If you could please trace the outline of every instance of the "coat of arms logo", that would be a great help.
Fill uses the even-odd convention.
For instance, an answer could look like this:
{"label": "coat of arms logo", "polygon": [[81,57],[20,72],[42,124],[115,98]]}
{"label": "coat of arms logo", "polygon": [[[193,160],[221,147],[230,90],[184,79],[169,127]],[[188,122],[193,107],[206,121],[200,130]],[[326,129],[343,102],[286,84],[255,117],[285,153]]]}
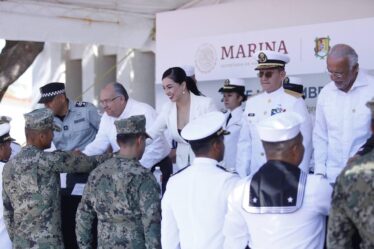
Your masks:
{"label": "coat of arms logo", "polygon": [[318,38],[318,36],[315,40],[315,47],[314,49],[315,55],[317,58],[324,59],[327,55],[330,50],[330,39],[327,35],[327,37],[322,37]]}

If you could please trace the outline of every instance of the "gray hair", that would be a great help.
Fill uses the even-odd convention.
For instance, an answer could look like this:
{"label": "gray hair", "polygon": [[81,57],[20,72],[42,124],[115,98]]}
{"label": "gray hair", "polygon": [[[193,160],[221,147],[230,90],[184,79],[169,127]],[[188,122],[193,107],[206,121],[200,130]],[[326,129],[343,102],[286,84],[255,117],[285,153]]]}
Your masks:
{"label": "gray hair", "polygon": [[129,96],[126,90],[122,84],[117,82],[113,83],[114,90],[116,94],[116,95],[123,96],[124,96],[125,100],[128,101],[129,97]]}
{"label": "gray hair", "polygon": [[328,57],[341,58],[347,58],[351,69],[356,65],[358,64],[358,56],[356,52],[353,48],[348,45],[344,44],[335,44],[331,49],[328,54]]}

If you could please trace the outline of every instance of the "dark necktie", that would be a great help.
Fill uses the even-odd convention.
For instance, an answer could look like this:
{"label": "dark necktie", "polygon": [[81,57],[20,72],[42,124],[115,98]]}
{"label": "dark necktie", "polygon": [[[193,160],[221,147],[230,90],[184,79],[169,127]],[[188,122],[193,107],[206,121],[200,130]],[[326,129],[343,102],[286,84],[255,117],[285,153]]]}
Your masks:
{"label": "dark necktie", "polygon": [[226,127],[228,125],[230,118],[231,120],[232,114],[230,113],[228,117],[226,123]]}

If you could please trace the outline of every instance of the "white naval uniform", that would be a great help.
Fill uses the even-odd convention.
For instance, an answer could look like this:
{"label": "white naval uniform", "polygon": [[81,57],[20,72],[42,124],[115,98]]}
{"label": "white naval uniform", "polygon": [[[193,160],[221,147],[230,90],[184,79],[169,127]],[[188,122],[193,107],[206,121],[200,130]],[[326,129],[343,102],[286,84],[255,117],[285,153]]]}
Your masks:
{"label": "white naval uniform", "polygon": [[224,129],[230,132],[230,134],[224,136],[225,151],[224,156],[223,162],[223,166],[228,169],[236,169],[235,165],[237,153],[237,146],[239,138],[240,131],[242,126],[242,120],[243,110],[241,106],[239,106],[232,111],[228,111],[225,115],[225,120],[227,120],[231,113],[231,117],[226,126],[226,121],[225,121],[224,125]]}
{"label": "white naval uniform", "polygon": [[[147,127],[147,133],[152,137],[156,137],[158,136],[167,129],[168,129],[171,138],[178,143],[176,151],[176,165],[178,170],[184,168],[192,162],[194,158],[194,154],[190,146],[180,135],[178,131],[177,124],[177,108],[175,102],[167,102],[163,107],[156,120],[152,124],[149,130]],[[190,106],[189,121],[193,120],[208,112],[217,111],[216,107],[212,99],[208,97],[194,95],[193,93],[190,93]]]}
{"label": "white naval uniform", "polygon": [[[104,113],[101,119],[99,129],[94,141],[87,145],[83,151],[83,153],[89,156],[103,154],[108,149],[109,145],[113,148],[113,152],[117,152],[119,149],[116,139],[117,134],[115,124],[114,126],[114,121],[121,119],[127,118],[134,115],[145,115],[146,121],[146,129],[150,127],[156,118],[157,115],[154,109],[150,106],[144,103],[129,98],[124,110],[118,118],[112,117]],[[145,168],[151,168],[167,156],[170,151],[170,147],[163,134],[152,140],[146,147],[140,162]]]}
{"label": "white naval uniform", "polygon": [[236,164],[236,169],[240,176],[243,177],[250,175],[251,177],[266,161],[265,152],[257,131],[255,124],[264,119],[280,112],[291,111],[298,113],[305,119],[300,128],[303,138],[303,143],[305,150],[304,156],[299,168],[308,173],[309,171],[310,161],[312,153],[312,126],[311,119],[304,101],[301,97],[296,97],[284,91],[283,86],[277,90],[271,93],[263,92],[252,97],[248,98],[243,116],[242,127],[239,138],[237,151]]}
{"label": "white naval uniform", "polygon": [[302,205],[296,212],[283,214],[256,214],[245,211],[243,207],[243,201],[245,190],[250,183],[249,178],[242,179],[234,190],[230,195],[228,201],[228,211],[225,218],[225,222],[223,231],[225,238],[224,249],[243,249],[247,244],[253,249],[322,249],[324,245],[326,224],[324,224],[330,208],[332,188],[326,179],[321,176],[312,175],[308,175]]}
{"label": "white naval uniform", "polygon": [[3,215],[3,208],[2,189],[2,173],[5,163],[0,161],[0,248],[3,249],[10,249],[12,248],[12,244],[5,226]]}
{"label": "white naval uniform", "polygon": [[228,172],[222,168],[217,167],[217,161],[207,158],[197,157],[192,164],[170,178],[164,195],[162,201],[161,241],[163,249],[174,249],[178,248],[185,249],[215,249],[222,248],[223,242],[223,235],[222,231],[224,218],[227,208],[227,199],[229,194],[239,179],[239,175]]}
{"label": "white naval uniform", "polygon": [[357,153],[359,149],[367,140],[371,135],[371,131],[370,127],[371,121],[371,114],[370,110],[365,104],[374,97],[374,78],[360,71],[351,89],[346,93],[338,89],[333,82],[328,83],[321,91],[318,98],[316,109],[316,115],[315,126],[313,134],[314,155],[315,165],[315,173],[326,175],[330,182],[335,182],[335,179],[346,165],[348,159]]}

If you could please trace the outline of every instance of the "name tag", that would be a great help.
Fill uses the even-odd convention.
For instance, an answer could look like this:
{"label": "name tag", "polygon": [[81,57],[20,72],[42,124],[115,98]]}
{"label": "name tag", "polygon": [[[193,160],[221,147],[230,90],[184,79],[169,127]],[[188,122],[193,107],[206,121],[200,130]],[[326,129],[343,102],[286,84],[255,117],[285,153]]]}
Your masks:
{"label": "name tag", "polygon": [[79,119],[74,121],[74,123],[77,123],[82,122],[86,119],[82,118],[81,118]]}

